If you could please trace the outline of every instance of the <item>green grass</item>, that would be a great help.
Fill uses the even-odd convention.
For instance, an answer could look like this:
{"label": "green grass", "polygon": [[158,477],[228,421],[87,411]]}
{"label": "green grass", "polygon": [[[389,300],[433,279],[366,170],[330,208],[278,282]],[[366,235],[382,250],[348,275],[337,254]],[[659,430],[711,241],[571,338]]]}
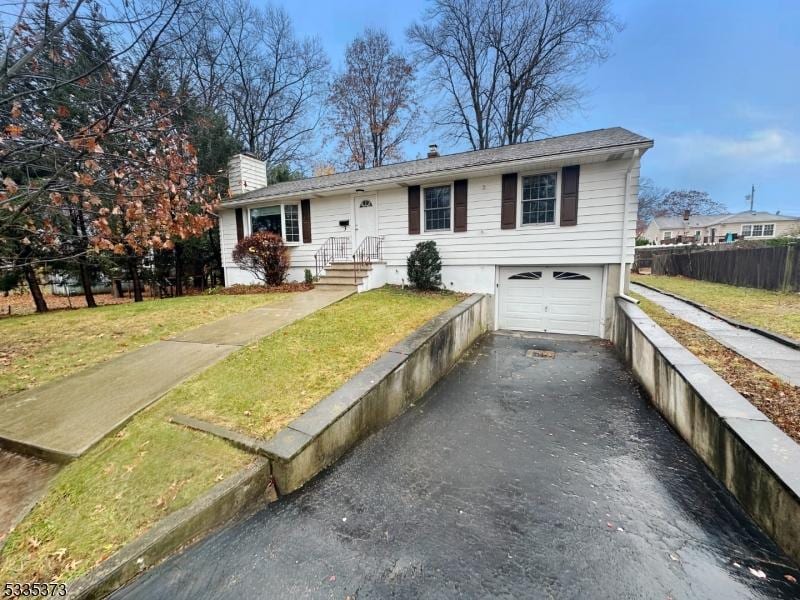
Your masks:
{"label": "green grass", "polygon": [[222,479],[247,465],[253,457],[213,437],[168,423],[167,416],[174,411],[191,414],[261,436],[268,436],[330,392],[424,322],[457,303],[460,297],[453,294],[419,294],[394,288],[385,288],[351,297],[311,315],[234,354],[180,386],[150,408],[136,416],[125,428],[59,472],[44,498],[9,537],[0,557],[0,581],[69,581],[81,575],[151,527],[160,518],[187,505]]}
{"label": "green grass", "polygon": [[43,499],[9,537],[0,556],[0,581],[68,581],[81,575],[151,527],[160,518],[187,505],[216,483],[249,463],[252,457],[215,438],[169,424],[161,407],[156,407],[139,415],[121,431],[60,471]]}
{"label": "green grass", "polygon": [[784,293],[709,282],[682,277],[632,275],[632,282],[638,281],[701,303],[723,315],[767,329],[800,340],[800,293]]}
{"label": "green grass", "polygon": [[347,380],[424,322],[458,302],[459,295],[444,293],[421,294],[391,287],[386,287],[345,299],[289,326],[243,351],[231,356],[171,392],[163,401],[178,411],[259,437],[269,437]]}
{"label": "green grass", "polygon": [[219,295],[194,296],[99,307],[94,309],[66,310],[0,319],[0,398],[44,383],[112,358],[118,354],[176,334],[181,331],[286,297],[286,294],[229,296]]}

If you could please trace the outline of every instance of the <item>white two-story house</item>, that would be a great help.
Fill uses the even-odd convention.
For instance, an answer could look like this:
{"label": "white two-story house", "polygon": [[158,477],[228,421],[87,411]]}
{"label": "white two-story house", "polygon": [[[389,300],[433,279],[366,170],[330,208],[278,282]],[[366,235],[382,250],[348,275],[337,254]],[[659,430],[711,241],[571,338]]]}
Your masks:
{"label": "white two-story house", "polygon": [[321,285],[356,285],[361,290],[388,284],[407,285],[406,259],[419,241],[435,240],[442,259],[442,285],[451,290],[492,294],[495,299],[495,324],[499,328],[607,336],[613,299],[627,289],[627,275],[634,253],[640,157],[654,144],[650,139],[621,128],[609,128],[498,148],[439,156],[433,145],[427,158],[373,168],[267,185],[265,164],[241,154],[230,162],[231,197],[220,207],[221,248],[226,284],[255,282],[250,274],[238,268],[230,256],[238,239],[263,229],[280,234],[291,251],[290,280],[302,280],[306,269],[320,276]]}

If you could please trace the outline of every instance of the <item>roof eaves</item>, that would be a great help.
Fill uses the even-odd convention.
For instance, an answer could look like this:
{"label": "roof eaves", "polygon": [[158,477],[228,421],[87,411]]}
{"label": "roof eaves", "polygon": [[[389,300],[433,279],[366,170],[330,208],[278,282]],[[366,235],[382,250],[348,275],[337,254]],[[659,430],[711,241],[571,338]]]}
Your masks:
{"label": "roof eaves", "polygon": [[[363,180],[356,183],[350,182],[329,186],[323,186],[303,188],[284,193],[262,195],[269,187],[259,189],[221,203],[221,207],[230,208],[268,200],[274,200],[299,196],[321,191],[333,192],[359,185],[389,184],[404,180],[425,179],[438,173],[469,172],[483,170],[494,165],[498,165],[537,162],[545,162],[549,159],[573,156],[590,156],[596,154],[602,154],[615,149],[648,149],[654,146],[654,140],[646,138],[637,141],[601,146],[579,150],[564,151],[529,157],[500,159],[472,165],[448,167],[410,174],[406,174]],[[317,178],[309,178],[310,181]]]}

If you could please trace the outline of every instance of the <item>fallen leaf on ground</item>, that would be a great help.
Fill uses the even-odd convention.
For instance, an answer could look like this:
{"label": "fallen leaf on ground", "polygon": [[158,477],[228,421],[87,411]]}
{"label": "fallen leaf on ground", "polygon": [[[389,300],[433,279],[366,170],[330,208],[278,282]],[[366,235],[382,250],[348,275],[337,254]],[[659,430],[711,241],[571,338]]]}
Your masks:
{"label": "fallen leaf on ground", "polygon": [[787,574],[783,576],[788,582],[793,583],[797,583],[797,579],[794,576]]}
{"label": "fallen leaf on ground", "polygon": [[749,572],[753,575],[761,579],[765,579],[766,578],[766,574],[762,570],[758,569],[748,568]]}

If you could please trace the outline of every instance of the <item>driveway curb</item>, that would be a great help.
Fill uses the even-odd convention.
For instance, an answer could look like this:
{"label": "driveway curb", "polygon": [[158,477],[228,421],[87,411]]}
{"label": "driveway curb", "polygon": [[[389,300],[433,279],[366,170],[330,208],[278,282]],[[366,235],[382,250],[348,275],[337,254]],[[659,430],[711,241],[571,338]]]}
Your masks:
{"label": "driveway curb", "polygon": [[68,599],[85,600],[104,597],[131,580],[142,571],[208,532],[275,499],[276,490],[285,495],[297,489],[334,462],[352,446],[384,426],[401,413],[453,367],[463,352],[491,326],[491,297],[475,294],[424,324],[268,441],[263,442],[184,415],[172,415],[171,420],[178,425],[197,429],[222,438],[242,449],[261,455],[255,464],[226,479],[190,505],[167,516],[146,533],[123,548],[83,577],[68,585]]}
{"label": "driveway curb", "polygon": [[268,497],[271,474],[269,460],[259,459],[252,465],[226,479],[188,506],[169,515],[154,525],[149,531],[125,546],[86,575],[69,584],[67,598],[74,600],[86,600],[104,597],[133,578],[139,573],[199,536],[223,525],[230,520],[259,507]]}
{"label": "driveway curb", "polygon": [[630,283],[632,283],[673,298],[686,303],[731,325],[738,328],[751,331],[794,349],[800,350],[800,341],[794,339],[753,325],[748,323],[739,321],[721,314],[706,306],[700,303],[670,292],[668,292],[648,284],[643,283],[637,280]]}
{"label": "driveway curb", "polygon": [[673,338],[638,307],[617,298],[612,335],[614,345],[649,396],[653,405],[691,447],[720,481],[763,529],[791,557],[800,564],[800,446],[697,357]]}
{"label": "driveway curb", "polygon": [[339,388],[292,422],[263,445],[261,449],[271,460],[274,475],[279,493],[286,494],[296,490],[333,463],[352,446],[386,425],[420,397],[454,366],[461,354],[489,329],[491,318],[491,303],[488,296],[474,294],[454,307],[424,324]]}

